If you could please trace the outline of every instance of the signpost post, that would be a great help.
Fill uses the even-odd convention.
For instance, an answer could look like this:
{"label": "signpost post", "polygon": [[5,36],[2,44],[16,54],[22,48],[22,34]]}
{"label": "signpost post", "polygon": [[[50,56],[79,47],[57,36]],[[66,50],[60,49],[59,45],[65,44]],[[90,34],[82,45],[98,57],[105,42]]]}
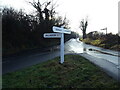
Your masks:
{"label": "signpost post", "polygon": [[60,63],[63,63],[64,61],[64,33],[62,33],[61,36],[61,48],[60,52],[61,54],[61,58]]}
{"label": "signpost post", "polygon": [[61,27],[62,28],[54,26],[53,26],[52,30],[53,28],[53,32],[58,32],[56,33],[46,33],[44,34],[44,38],[61,38],[61,42],[60,51],[60,58],[61,56],[60,61],[61,65],[64,61],[64,33],[67,34],[71,34],[71,31],[67,29],[65,29]]}

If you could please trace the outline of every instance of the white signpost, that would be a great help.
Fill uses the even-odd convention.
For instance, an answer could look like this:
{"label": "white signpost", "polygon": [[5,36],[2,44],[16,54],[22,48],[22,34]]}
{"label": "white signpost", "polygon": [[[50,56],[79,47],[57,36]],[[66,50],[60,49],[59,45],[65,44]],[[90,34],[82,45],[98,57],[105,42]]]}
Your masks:
{"label": "white signpost", "polygon": [[53,27],[53,32],[63,33],[67,34],[71,34],[71,31],[67,29],[62,28],[54,26]]}
{"label": "white signpost", "polygon": [[61,42],[60,51],[60,57],[61,55],[60,63],[62,64],[64,61],[64,33],[67,34],[71,34],[71,31],[67,29],[62,28],[54,26],[53,27],[53,32],[58,32],[56,33],[46,33],[44,34],[44,38],[61,38]]}

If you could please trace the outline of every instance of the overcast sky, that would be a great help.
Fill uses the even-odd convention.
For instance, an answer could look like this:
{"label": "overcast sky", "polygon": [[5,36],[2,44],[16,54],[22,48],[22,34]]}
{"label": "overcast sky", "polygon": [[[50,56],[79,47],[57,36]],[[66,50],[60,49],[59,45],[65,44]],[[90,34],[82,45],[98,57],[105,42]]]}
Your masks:
{"label": "overcast sky", "polygon": [[[57,1],[58,6],[59,5],[56,9],[61,16],[66,16],[70,23],[71,30],[75,31],[79,31],[80,35],[81,34],[81,30],[79,29],[79,25],[81,20],[86,18],[87,16],[88,18],[88,25],[87,32],[96,31],[101,31],[100,28],[101,29],[106,27],[108,28],[108,32],[117,33],[118,33],[118,1],[120,0],[52,0],[55,2]],[[15,8],[18,9],[22,8],[23,9],[27,12],[33,12],[33,9],[31,5],[27,3],[29,2],[27,1],[31,1],[32,2],[33,0],[0,0],[0,7],[1,7],[5,6],[10,7],[10,6]],[[48,1],[50,0],[39,0],[42,2]],[[105,32],[106,31],[102,31],[103,32]],[[36,1],[38,0],[35,0]]]}

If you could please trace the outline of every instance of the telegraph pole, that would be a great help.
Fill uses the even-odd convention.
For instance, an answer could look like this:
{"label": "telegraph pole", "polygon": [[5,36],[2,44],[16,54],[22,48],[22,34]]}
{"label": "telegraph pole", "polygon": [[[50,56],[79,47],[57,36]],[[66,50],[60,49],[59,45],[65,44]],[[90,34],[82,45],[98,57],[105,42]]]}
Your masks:
{"label": "telegraph pole", "polygon": [[106,30],[106,36],[107,34],[107,27],[100,30]]}

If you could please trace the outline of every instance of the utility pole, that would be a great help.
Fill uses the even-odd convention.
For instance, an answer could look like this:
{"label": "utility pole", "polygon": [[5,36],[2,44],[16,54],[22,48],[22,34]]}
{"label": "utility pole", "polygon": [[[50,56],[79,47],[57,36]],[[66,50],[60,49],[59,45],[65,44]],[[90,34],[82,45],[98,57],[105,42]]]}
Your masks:
{"label": "utility pole", "polygon": [[107,34],[107,27],[100,30],[106,30],[106,36]]}

